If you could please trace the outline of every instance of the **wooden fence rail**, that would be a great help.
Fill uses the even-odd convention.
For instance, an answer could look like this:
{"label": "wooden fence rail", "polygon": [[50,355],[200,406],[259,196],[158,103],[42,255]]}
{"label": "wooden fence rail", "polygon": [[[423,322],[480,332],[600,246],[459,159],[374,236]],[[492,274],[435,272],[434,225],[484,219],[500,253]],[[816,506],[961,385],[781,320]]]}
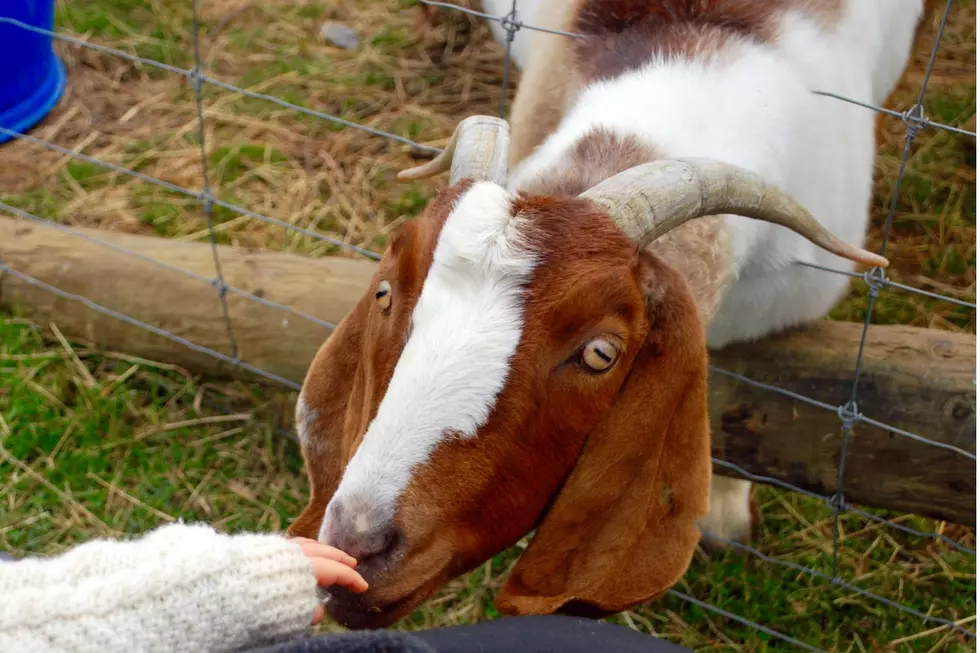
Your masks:
{"label": "wooden fence rail", "polygon": [[[213,349],[230,354],[225,321],[213,286],[66,233],[9,219],[0,219],[0,256],[10,268]],[[974,335],[900,326],[875,326],[869,331],[858,395],[860,414],[884,424],[975,453],[976,446],[975,399],[976,344]],[[713,372],[710,379],[714,455],[754,474],[775,478],[823,495],[835,493],[841,446],[841,419],[838,413]],[[975,525],[976,464],[973,460],[947,448],[934,446],[865,422],[857,422],[849,446],[843,487],[849,502],[930,516],[967,525]],[[756,343],[734,346],[712,355],[712,364],[835,406],[845,405],[850,397],[861,324],[821,322]],[[317,258],[220,246],[219,251],[226,283],[322,320],[338,323],[367,288],[376,264],[340,258]],[[0,275],[0,304],[16,308],[40,323],[55,322],[68,337],[209,374],[255,378],[227,364],[8,275]],[[241,360],[298,383],[317,349],[330,332],[324,326],[231,293],[226,296]],[[214,274],[210,245],[81,229],[84,233],[151,258],[209,277]],[[729,469],[716,468],[719,473],[737,475]]]}

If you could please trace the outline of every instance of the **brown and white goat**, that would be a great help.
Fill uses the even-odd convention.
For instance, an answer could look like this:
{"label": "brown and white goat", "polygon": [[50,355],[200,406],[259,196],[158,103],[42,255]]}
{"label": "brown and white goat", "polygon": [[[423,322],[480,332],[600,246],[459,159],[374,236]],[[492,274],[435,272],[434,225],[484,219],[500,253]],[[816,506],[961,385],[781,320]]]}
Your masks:
{"label": "brown and white goat", "polygon": [[[924,16],[937,12],[936,0],[584,0],[520,0],[521,18],[534,25],[588,36],[580,39],[521,30],[510,49],[523,75],[512,113],[511,188],[525,192],[562,195],[578,193],[606,176],[643,161],[701,155],[747,168],[789,193],[835,234],[851,244],[861,244],[866,234],[875,152],[875,113],[811,91],[826,91],[870,104],[883,105],[907,66],[910,49]],[[705,326],[709,349],[753,339],[824,316],[847,291],[849,279],[797,264],[808,263],[850,271],[839,259],[782,228],[721,217],[692,224],[667,236],[653,248],[691,283]],[[712,511],[700,524],[713,542],[749,539],[753,514],[750,482],[723,477],[713,478]],[[511,11],[509,0],[483,0],[486,11],[497,16]],[[505,38],[499,25],[491,25],[498,40]]]}
{"label": "brown and white goat", "polygon": [[[350,628],[388,626],[439,587],[536,530],[496,601],[503,613],[616,612],[658,595],[678,580],[688,566],[709,509],[711,490],[704,345],[758,335],[810,317],[841,294],[834,279],[794,265],[798,260],[843,267],[837,256],[877,266],[887,262],[858,248],[865,224],[873,153],[873,119],[808,92],[813,74],[831,83],[823,89],[872,100],[894,83],[909,48],[896,0],[785,0],[766,4],[732,0],[669,1],[581,0],[565,5],[560,24],[589,35],[561,58],[530,48],[559,67],[539,69],[531,57],[515,108],[515,174],[508,175],[508,125],[478,116],[462,121],[446,151],[431,163],[401,175],[414,179],[451,169],[450,186],[392,239],[371,288],[325,343],[310,367],[297,407],[297,423],[312,491],[309,505],[289,531],[339,546],[354,555],[371,587],[363,596],[332,590],[327,609]],[[865,4],[880,12],[876,23],[856,29]],[[857,43],[887,26],[891,39]],[[824,70],[847,59],[846,69]]]}

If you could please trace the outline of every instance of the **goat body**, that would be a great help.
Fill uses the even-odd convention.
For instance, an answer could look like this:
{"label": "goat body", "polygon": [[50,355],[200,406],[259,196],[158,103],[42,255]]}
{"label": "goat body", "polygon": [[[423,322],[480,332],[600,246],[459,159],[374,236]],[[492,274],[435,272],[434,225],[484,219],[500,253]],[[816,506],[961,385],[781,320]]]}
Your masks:
{"label": "goat body", "polygon": [[[577,194],[600,179],[636,164],[639,158],[705,157],[732,163],[756,172],[794,197],[837,236],[860,246],[866,233],[875,152],[873,111],[811,92],[825,91],[870,104],[882,104],[903,72],[921,11],[922,0],[803,0],[762,3],[732,0],[640,2],[612,1],[523,0],[521,16],[536,16],[532,24],[579,33],[590,27],[616,29],[616,21],[590,20],[590,14],[614,14],[648,4],[651,26],[644,30],[643,10],[635,10],[622,30],[589,36],[606,41],[601,45],[578,45],[573,38],[522,29],[515,39],[514,58],[524,72],[512,116],[511,189],[539,194]],[[717,230],[729,232],[733,277],[709,325],[709,347],[760,337],[798,323],[822,317],[846,291],[847,278],[796,265],[796,261],[850,271],[854,266],[784,228],[731,215],[718,222]],[[733,20],[736,6],[765,27],[753,34],[744,29],[716,27],[716,21]],[[591,72],[596,59],[615,59],[609,51],[637,57],[619,62],[620,71],[608,76]],[[497,13],[506,0],[485,0],[488,13]],[[635,42],[646,31],[669,43]],[[666,241],[652,246],[675,260]],[[679,229],[674,241],[698,228],[693,224]],[[563,185],[570,176],[584,180],[578,187]],[[682,271],[687,262],[674,260]]]}
{"label": "goat body", "polygon": [[[512,45],[512,54],[523,75],[512,111],[511,190],[545,195],[574,196],[606,177],[643,162],[660,158],[707,157],[752,170],[792,196],[831,231],[848,243],[861,245],[867,230],[875,151],[875,114],[871,110],[812,92],[825,91],[868,104],[882,105],[904,71],[923,8],[921,0],[660,0],[522,0],[519,18],[527,24],[580,34],[580,39],[521,28]],[[756,338],[824,316],[847,291],[849,278],[798,264],[805,263],[848,272],[855,266],[783,227],[736,216],[720,216],[689,223],[649,246],[686,277],[705,321],[709,349]],[[750,527],[749,483],[716,478],[711,514],[703,526],[714,537],[744,539]],[[501,16],[511,10],[508,0],[483,0],[486,12]],[[501,40],[506,32],[495,22],[493,32]]]}
{"label": "goat body", "polygon": [[508,125],[498,118],[471,117],[461,123],[442,155],[399,176],[416,179],[450,169],[450,186],[392,237],[371,287],[315,355],[297,404],[297,429],[310,481],[310,502],[289,530],[352,552],[371,588],[361,596],[331,589],[327,610],[349,627],[383,627],[406,614],[444,582],[486,561],[534,529],[535,534],[495,600],[503,613],[616,612],[661,594],[685,573],[701,533],[745,540],[750,528],[750,484],[711,476],[706,350],[820,317],[844,292],[846,278],[796,265],[801,261],[847,270],[849,266],[829,252],[874,266],[886,260],[855,248],[866,228],[874,148],[874,115],[866,109],[810,93],[817,88],[869,102],[881,102],[903,69],[921,7],[914,0],[607,0],[537,3],[527,15],[550,27],[586,35],[574,38],[521,31],[513,52],[525,71],[513,112],[512,175],[507,175]]}

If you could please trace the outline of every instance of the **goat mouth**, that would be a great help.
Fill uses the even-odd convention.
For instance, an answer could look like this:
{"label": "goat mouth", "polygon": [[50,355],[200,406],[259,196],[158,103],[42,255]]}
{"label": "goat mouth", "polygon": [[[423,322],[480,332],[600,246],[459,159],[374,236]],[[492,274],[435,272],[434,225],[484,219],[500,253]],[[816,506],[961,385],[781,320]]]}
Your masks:
{"label": "goat mouth", "polygon": [[346,628],[353,630],[358,630],[386,628],[392,625],[422,602],[425,597],[417,597],[413,596],[382,607],[377,605],[363,605],[357,606],[341,601],[330,601],[326,607],[331,617]]}
{"label": "goat mouth", "polygon": [[437,574],[413,591],[399,599],[376,601],[369,596],[372,592],[368,591],[368,596],[354,594],[343,588],[334,588],[325,593],[325,607],[330,617],[348,629],[357,630],[385,628],[390,626],[421,604],[432,595],[441,583],[442,574]]}

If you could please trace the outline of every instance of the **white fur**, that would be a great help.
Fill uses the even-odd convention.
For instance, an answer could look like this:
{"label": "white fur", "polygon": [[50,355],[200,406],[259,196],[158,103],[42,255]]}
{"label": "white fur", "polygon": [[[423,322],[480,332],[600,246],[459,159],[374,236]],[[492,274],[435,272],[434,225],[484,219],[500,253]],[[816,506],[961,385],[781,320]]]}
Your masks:
{"label": "white fur", "polygon": [[[724,541],[747,541],[750,535],[751,523],[751,483],[743,480],[713,474],[711,481],[711,511],[699,523],[700,528],[714,537]],[[721,542],[708,541],[708,544],[718,546]]]}
{"label": "white fur", "polygon": [[[506,381],[511,360],[523,330],[523,290],[536,264],[521,235],[521,218],[511,214],[512,195],[499,186],[486,182],[474,185],[458,202],[441,231],[432,263],[413,314],[413,328],[376,415],[345,472],[333,501],[340,501],[362,530],[382,524],[393,517],[399,500],[409,482],[412,470],[426,461],[437,446],[451,437],[471,438],[485,424]],[[326,541],[330,509],[321,528],[320,540]]]}
{"label": "white fur", "polygon": [[302,389],[297,400],[295,415],[295,422],[298,439],[303,446],[317,448],[321,447],[321,440],[309,437],[315,421],[319,418],[319,412],[312,409],[306,400]]}
{"label": "white fur", "polygon": [[[646,141],[665,157],[709,157],[751,169],[786,191],[840,238],[862,246],[867,228],[875,152],[873,111],[810,92],[818,89],[867,103],[881,104],[904,72],[922,0],[849,0],[838,25],[828,28],[802,13],[791,13],[782,18],[780,39],[773,46],[737,41],[705,61],[653,60],[643,69],[585,88],[556,131],[512,173],[510,188],[516,191],[544,170],[560,168],[576,140],[598,125]],[[854,264],[831,254],[785,228],[741,217],[725,216],[731,236],[736,279],[708,330],[708,346],[714,348],[761,336],[824,316],[847,290],[848,278],[794,264],[797,260],[850,271]],[[748,481],[716,482],[712,495],[712,512],[703,525],[715,535],[748,532]],[[551,11],[568,0],[531,0],[536,12]]]}

